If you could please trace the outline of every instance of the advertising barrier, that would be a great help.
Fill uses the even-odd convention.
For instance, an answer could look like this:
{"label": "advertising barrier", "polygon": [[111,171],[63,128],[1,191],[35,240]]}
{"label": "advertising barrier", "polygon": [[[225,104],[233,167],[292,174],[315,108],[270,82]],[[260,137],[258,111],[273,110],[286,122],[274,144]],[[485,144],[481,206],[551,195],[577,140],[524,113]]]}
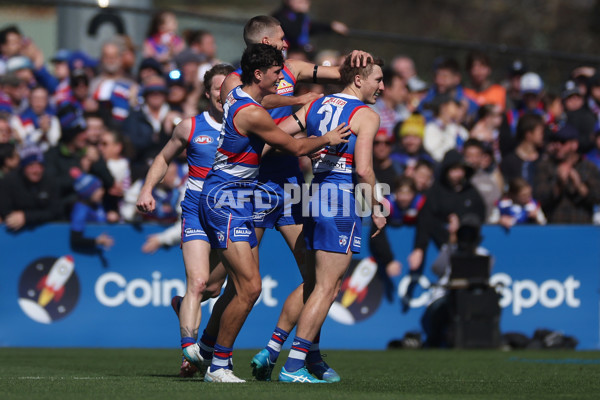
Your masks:
{"label": "advertising barrier", "polygon": [[[178,321],[170,305],[172,296],[185,293],[185,278],[181,252],[178,247],[162,249],[151,255],[141,253],[141,247],[147,236],[165,228],[157,225],[92,225],[87,227],[87,234],[96,235],[104,232],[114,237],[115,245],[110,250],[96,254],[84,254],[73,251],[69,245],[69,228],[67,224],[54,224],[17,234],[8,233],[3,227],[0,233],[0,249],[2,256],[0,271],[0,346],[43,347],[177,347],[179,343]],[[485,226],[482,245],[491,252],[494,260],[491,282],[500,286],[502,312],[500,328],[504,332],[519,332],[531,337],[535,329],[545,328],[574,336],[579,340],[578,349],[599,349],[600,257],[600,228],[591,226],[518,226],[508,232],[498,226]],[[401,277],[385,280],[369,257],[367,239],[363,240],[363,253],[355,255],[338,296],[325,323],[321,347],[340,349],[384,349],[390,340],[401,338],[408,331],[421,331],[420,319],[429,301],[429,285],[435,281],[429,267],[437,252],[433,245],[428,249],[425,273],[412,283],[407,271],[406,258],[412,247],[414,232],[411,228],[389,228],[388,235],[396,256],[405,266]],[[290,252],[277,231],[268,231],[260,248],[262,284],[262,293],[236,341],[236,348],[258,348],[264,346],[270,336],[287,295],[302,281]],[[202,331],[214,303],[214,299],[204,303]],[[412,292],[412,299],[406,300],[406,292]],[[362,238],[369,237],[366,229]]]}

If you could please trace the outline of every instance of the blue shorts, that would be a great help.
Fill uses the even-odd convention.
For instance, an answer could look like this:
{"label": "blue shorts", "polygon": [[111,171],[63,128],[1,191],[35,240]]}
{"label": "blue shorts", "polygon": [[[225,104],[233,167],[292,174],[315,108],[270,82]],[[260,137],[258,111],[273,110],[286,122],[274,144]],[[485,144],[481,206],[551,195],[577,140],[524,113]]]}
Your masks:
{"label": "blue shorts", "polygon": [[203,240],[209,243],[209,240],[200,222],[199,209],[199,196],[200,192],[187,189],[185,195],[184,199],[181,203],[182,211],[181,241],[184,243],[195,240]]}
{"label": "blue shorts", "polygon": [[[300,174],[296,176],[269,179],[259,183],[254,195],[261,197],[256,199],[255,204],[257,205],[254,212],[254,222],[256,227],[265,228],[272,228],[282,226],[301,224],[303,223],[301,198],[302,186],[304,182],[303,176]],[[290,192],[290,187],[293,187],[294,193]],[[285,184],[288,189],[287,193],[284,189]]]}
{"label": "blue shorts", "polygon": [[361,253],[361,238],[362,226],[361,217],[357,214],[354,194],[338,188],[327,194],[320,191],[314,193],[311,201],[308,205],[309,209],[304,211],[311,215],[304,220],[304,233],[307,250],[321,250],[346,254],[350,251],[354,253]]}
{"label": "blue shorts", "polygon": [[[254,207],[252,196],[247,196],[248,190],[247,186],[238,188],[230,186],[228,196],[223,197],[222,193],[215,196],[208,194],[203,191],[200,196],[200,221],[205,230],[212,248],[227,248],[229,239],[234,242],[239,241],[247,241],[252,249],[258,244],[254,228],[254,223],[252,219]],[[249,201],[238,201],[238,194]]]}

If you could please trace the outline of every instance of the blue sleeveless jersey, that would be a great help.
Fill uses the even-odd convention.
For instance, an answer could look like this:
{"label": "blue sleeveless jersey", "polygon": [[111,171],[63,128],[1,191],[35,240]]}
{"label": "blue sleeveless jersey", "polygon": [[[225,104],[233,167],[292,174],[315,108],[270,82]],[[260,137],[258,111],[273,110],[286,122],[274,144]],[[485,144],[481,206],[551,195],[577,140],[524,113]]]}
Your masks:
{"label": "blue sleeveless jersey", "polygon": [[182,210],[182,242],[187,242],[193,240],[203,240],[208,241],[206,234],[200,223],[199,216],[199,200],[205,179],[213,164],[222,125],[211,118],[207,111],[192,118],[192,127],[189,134],[187,147],[186,151],[189,170],[185,196],[181,204]]}
{"label": "blue sleeveless jersey", "polygon": [[[344,122],[348,127],[352,118],[359,109],[368,107],[354,96],[339,93],[317,99],[310,106],[306,114],[307,136],[321,136]],[[335,146],[329,146],[321,150],[319,159],[313,160],[314,183],[322,182],[341,183],[353,183],[354,153],[356,138],[356,134],[352,133],[348,138],[348,143],[341,143]]]}

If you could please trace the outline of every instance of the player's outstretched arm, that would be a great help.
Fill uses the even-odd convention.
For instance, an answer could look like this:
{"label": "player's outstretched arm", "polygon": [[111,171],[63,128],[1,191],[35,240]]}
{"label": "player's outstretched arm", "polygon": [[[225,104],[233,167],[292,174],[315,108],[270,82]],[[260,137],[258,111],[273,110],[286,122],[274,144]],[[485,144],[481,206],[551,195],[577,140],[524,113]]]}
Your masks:
{"label": "player's outstretched arm", "polygon": [[163,179],[167,171],[169,163],[186,148],[188,139],[192,126],[192,122],[191,118],[187,118],[176,126],[170,139],[165,145],[158,155],[154,159],[141,190],[136,203],[137,209],[141,212],[152,212],[155,208],[155,200],[152,195],[152,191],[157,184]]}
{"label": "player's outstretched arm", "polygon": [[[315,64],[299,60],[287,60],[286,64],[295,77],[297,81],[321,83],[330,83],[338,81],[340,78],[339,67],[333,66],[318,66],[315,72]],[[370,53],[360,50],[353,50],[350,56],[352,66],[367,66],[369,60],[373,61],[373,57]]]}
{"label": "player's outstretched arm", "polygon": [[274,122],[268,113],[263,108],[255,107],[248,107],[239,111],[235,118],[235,124],[241,134],[256,134],[269,145],[297,156],[303,156],[314,152],[328,145],[334,145],[347,142],[347,138],[350,133],[349,127],[342,124],[320,137],[314,138],[309,138],[295,139],[280,129]]}
{"label": "player's outstretched arm", "polygon": [[356,171],[359,182],[368,184],[371,188],[370,198],[364,198],[372,212],[372,219],[377,229],[371,237],[377,236],[386,224],[386,219],[382,212],[382,206],[375,196],[376,190],[376,180],[373,165],[373,142],[376,134],[379,128],[380,121],[379,114],[368,108],[363,108],[357,112],[351,122],[352,130],[357,133],[357,137],[355,145],[355,151]]}

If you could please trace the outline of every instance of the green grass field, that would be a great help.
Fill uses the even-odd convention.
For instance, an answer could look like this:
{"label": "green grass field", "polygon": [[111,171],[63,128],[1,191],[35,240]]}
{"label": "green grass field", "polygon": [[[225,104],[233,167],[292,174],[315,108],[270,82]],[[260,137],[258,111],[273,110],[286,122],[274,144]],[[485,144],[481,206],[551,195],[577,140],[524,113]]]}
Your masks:
{"label": "green grass field", "polygon": [[[313,399],[470,399],[600,399],[600,353],[567,351],[522,351],[516,352],[435,350],[355,351],[329,351],[327,360],[341,374],[342,382],[335,384],[281,384],[277,382],[257,382],[252,380],[249,362],[255,351],[237,350],[234,354],[236,375],[250,381],[244,385],[204,383],[200,378],[186,379],[177,377],[179,356],[178,350],[106,349],[44,349],[0,348],[0,399],[203,399]],[[280,361],[285,360],[285,352]]]}

